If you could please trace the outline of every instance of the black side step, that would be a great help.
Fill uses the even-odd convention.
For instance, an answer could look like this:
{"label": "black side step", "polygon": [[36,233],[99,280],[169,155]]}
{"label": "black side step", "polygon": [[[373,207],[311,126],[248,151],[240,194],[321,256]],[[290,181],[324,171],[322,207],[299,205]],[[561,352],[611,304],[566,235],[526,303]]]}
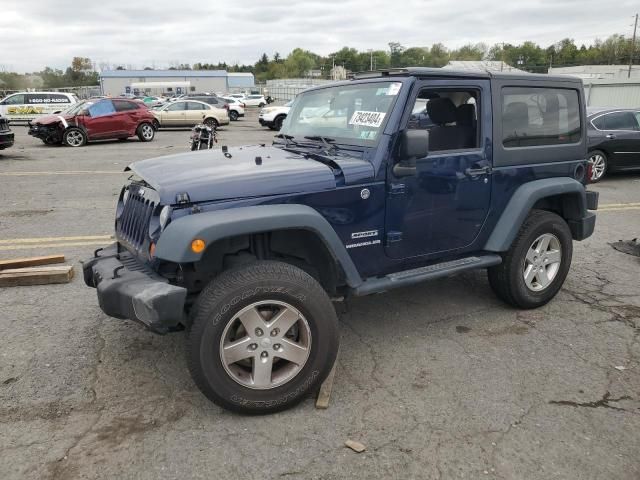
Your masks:
{"label": "black side step", "polygon": [[500,264],[502,260],[500,256],[496,254],[486,254],[477,256],[468,257],[455,260],[390,274],[384,277],[367,279],[359,286],[352,291],[355,296],[361,296],[384,291],[450,275],[467,270],[481,268],[486,268]]}

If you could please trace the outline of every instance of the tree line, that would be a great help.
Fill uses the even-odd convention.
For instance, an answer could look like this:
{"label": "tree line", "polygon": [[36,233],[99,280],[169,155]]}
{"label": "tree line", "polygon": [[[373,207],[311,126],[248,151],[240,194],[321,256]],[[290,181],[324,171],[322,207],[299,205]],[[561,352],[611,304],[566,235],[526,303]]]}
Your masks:
{"label": "tree line", "polygon": [[[230,72],[252,72],[259,82],[271,79],[306,77],[310,75],[329,78],[331,69],[337,65],[354,72],[375,69],[416,66],[441,67],[454,60],[482,60],[503,61],[512,66],[534,73],[545,73],[550,66],[564,66],[610,64],[628,64],[634,50],[631,39],[615,33],[604,40],[596,40],[590,45],[577,45],[573,39],[566,38],[545,48],[529,40],[520,44],[500,43],[489,46],[483,43],[468,44],[456,49],[449,49],[440,42],[427,47],[406,47],[397,42],[390,42],[386,50],[360,50],[346,46],[328,55],[321,55],[297,47],[285,57],[276,52],[271,58],[264,52],[255,64],[203,63],[199,62],[192,65],[173,61],[170,70],[226,70]],[[65,71],[46,67],[43,71],[26,74],[4,71],[0,64],[0,90],[13,90],[25,88],[49,88],[97,85],[99,75],[90,59],[83,57],[74,57],[69,67]],[[640,57],[640,39],[636,43],[634,62]],[[107,68],[130,69],[129,65],[114,65]],[[107,65],[99,65],[103,70]],[[147,65],[144,69],[151,70]]]}

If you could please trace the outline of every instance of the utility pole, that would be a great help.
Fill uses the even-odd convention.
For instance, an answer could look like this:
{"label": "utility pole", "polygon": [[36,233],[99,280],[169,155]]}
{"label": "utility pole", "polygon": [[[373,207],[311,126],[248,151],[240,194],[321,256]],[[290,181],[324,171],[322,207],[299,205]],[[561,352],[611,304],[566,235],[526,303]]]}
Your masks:
{"label": "utility pole", "polygon": [[373,49],[369,49],[370,57],[370,71],[373,71]]}
{"label": "utility pole", "polygon": [[636,35],[638,23],[638,15],[636,12],[635,19],[634,30],[633,34],[632,41],[630,56],[628,74],[628,78],[632,77],[631,76],[633,62],[633,58],[635,53]]}

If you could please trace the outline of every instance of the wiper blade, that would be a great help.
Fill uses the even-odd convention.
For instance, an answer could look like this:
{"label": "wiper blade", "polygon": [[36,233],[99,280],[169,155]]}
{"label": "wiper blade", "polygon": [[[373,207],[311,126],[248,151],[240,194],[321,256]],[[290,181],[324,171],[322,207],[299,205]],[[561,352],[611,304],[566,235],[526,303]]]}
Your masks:
{"label": "wiper blade", "polygon": [[316,141],[320,141],[324,144],[325,148],[325,154],[329,155],[331,150],[337,149],[336,148],[336,146],[331,144],[331,142],[335,142],[335,139],[327,137],[321,136],[305,136],[304,138],[309,140]]}
{"label": "wiper blade", "polygon": [[290,141],[292,141],[294,137],[292,135],[282,134],[284,133],[280,133],[275,135],[275,138],[281,138],[285,140],[285,148],[289,146]]}

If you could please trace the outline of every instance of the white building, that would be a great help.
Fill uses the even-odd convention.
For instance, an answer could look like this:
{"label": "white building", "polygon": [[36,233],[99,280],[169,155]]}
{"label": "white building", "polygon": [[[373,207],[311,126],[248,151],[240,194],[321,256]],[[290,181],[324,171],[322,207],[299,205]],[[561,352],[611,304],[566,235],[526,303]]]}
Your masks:
{"label": "white building", "polygon": [[[552,67],[548,69],[548,74],[559,75],[569,75],[578,77],[584,79],[620,80],[629,78],[629,65],[581,65],[583,66],[563,67]],[[640,78],[640,66],[634,64],[631,71],[631,78]]]}
{"label": "white building", "polygon": [[254,87],[254,78],[252,73],[229,73],[223,70],[112,70],[100,72],[100,86],[103,94],[115,96],[125,93],[141,94],[187,94],[191,92],[230,92],[250,90]]}

